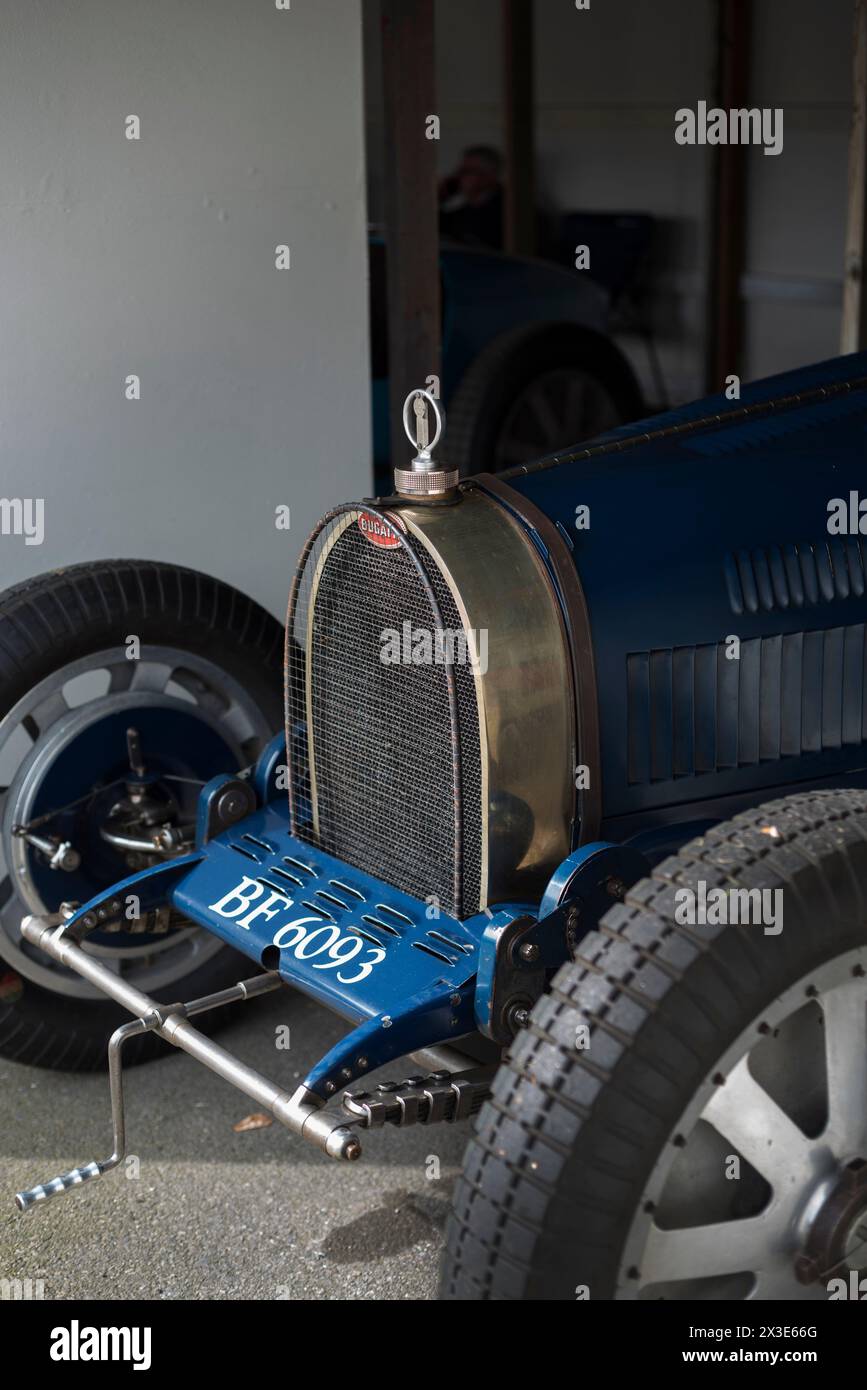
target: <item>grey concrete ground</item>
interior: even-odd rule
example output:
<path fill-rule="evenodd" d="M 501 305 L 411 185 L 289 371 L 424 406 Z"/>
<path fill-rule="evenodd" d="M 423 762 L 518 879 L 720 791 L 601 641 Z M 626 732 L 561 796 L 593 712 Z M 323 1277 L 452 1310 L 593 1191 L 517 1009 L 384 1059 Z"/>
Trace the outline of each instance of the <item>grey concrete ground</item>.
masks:
<path fill-rule="evenodd" d="M 121 1169 L 24 1217 L 14 1208 L 14 1192 L 111 1151 L 107 1077 L 46 1072 L 0 1060 L 0 1278 L 44 1280 L 46 1298 L 407 1300 L 435 1298 L 444 1221 L 468 1132 L 467 1125 L 380 1131 L 364 1136 L 364 1156 L 358 1163 L 337 1165 L 277 1125 L 237 1134 L 232 1127 L 257 1107 L 184 1054 L 174 1054 L 126 1073 L 129 1150 L 140 1158 L 140 1177 L 128 1178 Z M 339 1020 L 305 1000 L 288 994 L 249 1003 L 246 1014 L 221 1033 L 220 1040 L 254 1066 L 291 1087 L 345 1029 Z M 275 1033 L 281 1023 L 291 1026 L 291 1050 L 276 1050 Z"/>

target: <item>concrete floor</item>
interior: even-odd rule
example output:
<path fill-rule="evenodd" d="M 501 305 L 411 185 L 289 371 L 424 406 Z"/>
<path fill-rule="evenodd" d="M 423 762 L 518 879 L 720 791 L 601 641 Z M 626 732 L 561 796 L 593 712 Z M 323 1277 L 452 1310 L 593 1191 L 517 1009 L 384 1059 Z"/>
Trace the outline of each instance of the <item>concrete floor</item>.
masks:
<path fill-rule="evenodd" d="M 325 1158 L 278 1125 L 239 1134 L 232 1127 L 257 1107 L 182 1053 L 126 1072 L 129 1151 L 140 1158 L 140 1176 L 131 1179 L 120 1169 L 23 1217 L 14 1207 L 14 1192 L 111 1151 L 107 1076 L 54 1073 L 0 1061 L 0 1278 L 43 1280 L 45 1299 L 435 1299 L 444 1222 L 469 1131 L 467 1124 L 374 1132 L 363 1137 L 364 1157 L 347 1165 Z M 249 1003 L 247 1013 L 220 1034 L 220 1042 L 289 1089 L 344 1031 L 343 1023 L 304 999 L 286 994 Z M 274 1037 L 279 1024 L 291 1026 L 291 1050 L 277 1050 Z M 399 1066 L 381 1074 L 400 1078 Z"/>

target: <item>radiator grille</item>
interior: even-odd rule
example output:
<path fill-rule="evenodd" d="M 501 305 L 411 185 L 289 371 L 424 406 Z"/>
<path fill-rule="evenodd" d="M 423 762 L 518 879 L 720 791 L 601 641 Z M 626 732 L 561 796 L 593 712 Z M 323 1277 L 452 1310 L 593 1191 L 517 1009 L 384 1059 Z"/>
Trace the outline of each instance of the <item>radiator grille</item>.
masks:
<path fill-rule="evenodd" d="M 385 633 L 397 634 L 400 655 L 414 655 L 414 634 L 461 628 L 449 586 L 422 546 L 395 532 L 390 547 L 374 544 L 357 524 L 371 513 L 346 509 L 327 521 L 308 543 L 294 591 L 287 647 L 287 720 L 294 754 L 294 832 L 339 858 L 423 900 L 432 897 L 450 914 L 465 917 L 478 910 L 481 890 L 482 807 L 478 709 L 471 666 L 382 661 Z M 306 747 L 309 780 L 296 750 Z"/>

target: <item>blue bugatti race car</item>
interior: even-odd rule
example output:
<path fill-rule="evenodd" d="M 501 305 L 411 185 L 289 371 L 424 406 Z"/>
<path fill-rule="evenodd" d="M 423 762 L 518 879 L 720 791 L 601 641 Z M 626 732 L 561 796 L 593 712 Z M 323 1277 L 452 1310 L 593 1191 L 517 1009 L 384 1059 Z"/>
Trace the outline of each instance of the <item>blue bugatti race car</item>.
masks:
<path fill-rule="evenodd" d="M 125 1152 L 121 1064 L 180 1047 L 338 1163 L 358 1159 L 370 1128 L 474 1122 L 447 1236 L 442 1294 L 460 1299 L 822 1299 L 867 1268 L 867 667 L 867 353 L 825 363 L 602 434 L 588 444 L 465 479 L 449 455 L 439 401 L 421 389 L 409 397 L 404 418 L 413 447 L 384 495 L 335 508 L 306 541 L 291 588 L 285 630 L 243 596 L 203 574 L 145 561 L 93 561 L 13 588 L 0 603 L 0 749 L 7 762 L 0 913 L 0 1052 L 37 1066 L 110 1068 L 115 1151 L 17 1195 L 24 1211 L 117 1167 Z M 280 990 L 300 990 L 346 1019 L 346 1033 L 294 1088 L 251 1069 L 210 1035 L 226 1008 Z"/>

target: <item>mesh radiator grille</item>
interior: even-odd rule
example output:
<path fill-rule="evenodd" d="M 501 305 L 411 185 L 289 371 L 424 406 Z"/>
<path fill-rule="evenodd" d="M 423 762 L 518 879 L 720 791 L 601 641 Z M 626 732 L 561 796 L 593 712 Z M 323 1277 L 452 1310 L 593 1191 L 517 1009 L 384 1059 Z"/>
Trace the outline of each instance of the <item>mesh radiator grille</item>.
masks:
<path fill-rule="evenodd" d="M 388 664 L 381 659 L 385 632 L 421 631 L 458 630 L 461 625 L 449 587 L 423 547 L 404 535 L 389 549 L 374 544 L 357 525 L 361 510 L 349 509 L 329 518 L 307 545 L 293 593 L 287 640 L 287 719 L 293 763 L 293 821 L 295 833 L 341 859 L 421 899 L 435 897 L 445 911 L 465 917 L 478 910 L 481 886 L 482 807 L 478 711 L 472 670 L 468 665 Z"/>

